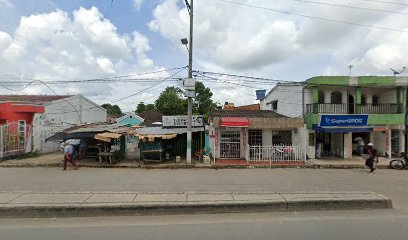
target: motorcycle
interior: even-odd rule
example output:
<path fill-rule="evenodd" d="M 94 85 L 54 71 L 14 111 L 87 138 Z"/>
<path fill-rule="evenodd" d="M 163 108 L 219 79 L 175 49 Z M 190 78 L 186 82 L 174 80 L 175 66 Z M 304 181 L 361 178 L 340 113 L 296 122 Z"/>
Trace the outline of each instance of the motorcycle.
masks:
<path fill-rule="evenodd" d="M 401 170 L 405 168 L 408 168 L 408 157 L 403 151 L 400 156 L 400 159 L 395 159 L 391 160 L 389 166 L 393 169 Z"/>

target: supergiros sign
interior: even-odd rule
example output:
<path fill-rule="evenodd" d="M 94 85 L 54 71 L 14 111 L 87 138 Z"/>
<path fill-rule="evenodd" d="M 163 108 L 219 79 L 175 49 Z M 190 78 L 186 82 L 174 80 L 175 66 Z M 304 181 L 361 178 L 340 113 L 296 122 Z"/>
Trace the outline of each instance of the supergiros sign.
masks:
<path fill-rule="evenodd" d="M 319 126 L 322 127 L 364 127 L 368 125 L 368 115 L 321 115 L 320 117 L 320 121 Z"/>

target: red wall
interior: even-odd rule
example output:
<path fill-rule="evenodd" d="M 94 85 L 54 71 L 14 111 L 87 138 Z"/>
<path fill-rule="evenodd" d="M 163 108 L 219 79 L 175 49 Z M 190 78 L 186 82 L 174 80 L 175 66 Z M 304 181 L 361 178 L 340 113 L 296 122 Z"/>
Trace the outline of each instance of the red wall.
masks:
<path fill-rule="evenodd" d="M 44 107 L 42 106 L 34 105 L 19 103 L 14 103 L 9 102 L 5 103 L 0 103 L 0 124 L 2 123 L 6 123 L 17 122 L 21 120 L 25 120 L 27 125 L 31 125 L 33 120 L 33 117 L 35 113 L 40 113 L 44 112 Z"/>

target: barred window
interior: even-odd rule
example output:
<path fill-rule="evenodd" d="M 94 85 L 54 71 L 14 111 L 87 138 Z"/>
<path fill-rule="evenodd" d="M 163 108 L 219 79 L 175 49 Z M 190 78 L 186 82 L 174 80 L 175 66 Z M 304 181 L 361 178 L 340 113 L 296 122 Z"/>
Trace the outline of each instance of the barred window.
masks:
<path fill-rule="evenodd" d="M 273 131 L 272 134 L 272 144 L 275 145 L 292 145 L 292 131 L 288 130 L 281 130 L 277 131 Z"/>
<path fill-rule="evenodd" d="M 374 95 L 372 98 L 372 103 L 374 106 L 378 106 L 379 104 L 379 96 L 378 95 Z"/>
<path fill-rule="evenodd" d="M 337 91 L 336 92 L 332 92 L 331 97 L 331 103 L 334 104 L 341 104 L 342 102 L 342 93 Z"/>
<path fill-rule="evenodd" d="M 249 140 L 248 142 L 250 146 L 262 146 L 262 130 L 250 130 L 248 132 L 248 136 Z"/>
<path fill-rule="evenodd" d="M 320 91 L 318 93 L 318 103 L 320 104 L 324 104 L 324 92 Z"/>

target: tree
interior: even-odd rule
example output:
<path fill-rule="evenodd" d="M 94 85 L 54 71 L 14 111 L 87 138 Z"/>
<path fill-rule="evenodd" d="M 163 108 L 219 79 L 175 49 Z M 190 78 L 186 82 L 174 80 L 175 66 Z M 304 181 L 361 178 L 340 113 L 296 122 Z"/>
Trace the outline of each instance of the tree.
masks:
<path fill-rule="evenodd" d="M 170 86 L 172 87 L 168 87 L 162 92 L 161 93 L 159 97 L 155 102 L 155 108 L 164 115 L 186 115 L 187 113 L 187 103 L 186 99 L 183 98 L 183 91 L 180 89 L 176 87 Z"/>
<path fill-rule="evenodd" d="M 155 105 L 153 104 L 147 104 L 146 107 L 146 111 L 153 110 L 155 109 Z"/>
<path fill-rule="evenodd" d="M 218 104 L 214 102 L 211 98 L 212 98 L 213 94 L 209 88 L 205 87 L 205 85 L 201 82 L 197 81 L 195 86 L 196 90 L 196 98 L 194 99 L 193 106 L 193 113 L 196 114 L 204 115 L 204 118 L 208 118 L 208 117 L 211 112 L 212 111 L 217 109 L 218 105 Z"/>
<path fill-rule="evenodd" d="M 145 104 L 144 102 L 140 102 L 137 106 L 136 111 L 134 112 L 139 113 L 141 113 L 142 112 L 151 110 L 155 109 L 155 105 L 153 104 Z"/>
<path fill-rule="evenodd" d="M 146 106 L 144 102 L 140 102 L 137 106 L 136 110 L 135 111 L 136 113 L 140 113 L 146 111 Z"/>
<path fill-rule="evenodd" d="M 122 112 L 119 106 L 117 105 L 112 105 L 108 103 L 104 104 L 103 104 L 100 106 L 106 109 L 108 114 L 122 114 Z"/>

